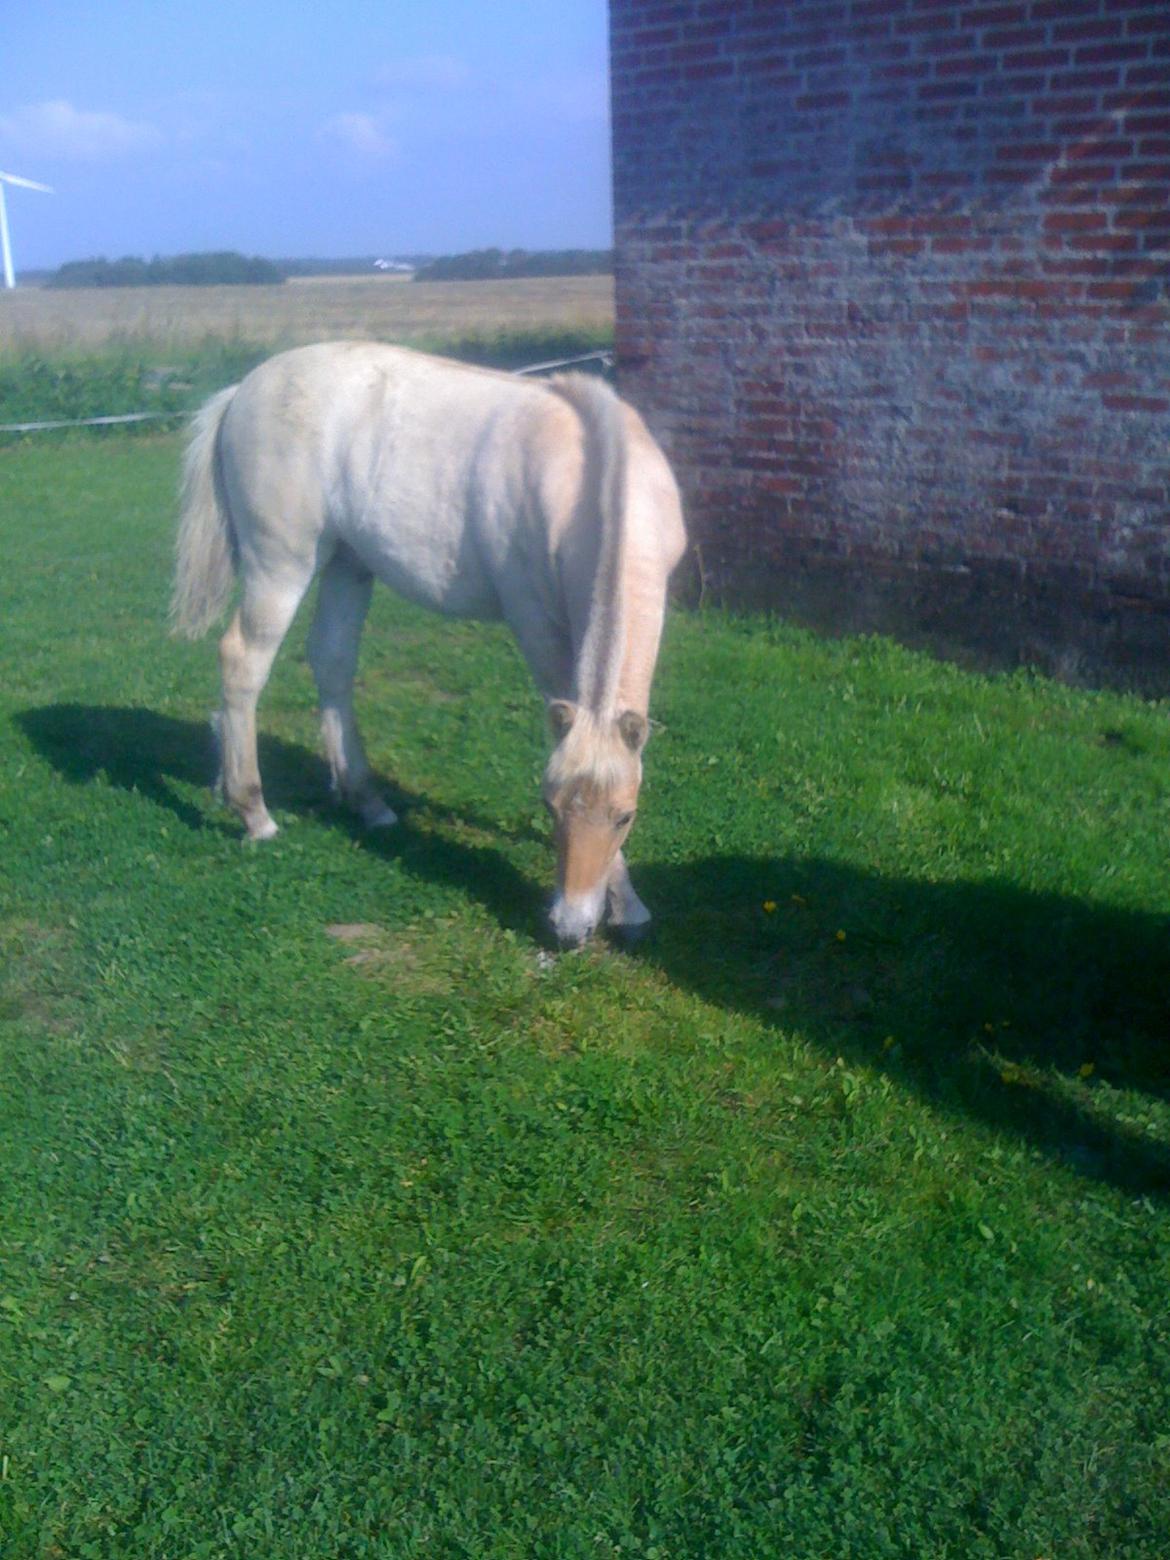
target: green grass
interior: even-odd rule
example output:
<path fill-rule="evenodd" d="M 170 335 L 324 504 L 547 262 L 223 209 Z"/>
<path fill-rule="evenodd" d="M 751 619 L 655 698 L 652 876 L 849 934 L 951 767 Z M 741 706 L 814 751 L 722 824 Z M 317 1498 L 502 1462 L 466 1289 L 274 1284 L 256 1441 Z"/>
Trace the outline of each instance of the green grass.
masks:
<path fill-rule="evenodd" d="M 659 930 L 635 956 L 605 946 L 549 961 L 540 929 L 551 864 L 538 813 L 542 712 L 502 630 L 430 620 L 381 594 L 367 631 L 360 692 L 370 750 L 404 822 L 365 838 L 326 799 L 299 623 L 262 702 L 262 765 L 281 837 L 250 849 L 207 793 L 215 650 L 164 637 L 177 439 L 30 444 L 0 453 L 0 732 L 0 1549 L 6 1557 L 752 1557 L 1163 1557 L 1170 1525 L 1170 1049 L 1167 1045 L 1170 734 L 1165 707 L 1013 677 L 978 678 L 876 640 L 825 642 L 772 621 L 675 615 L 664 646 L 641 817 L 628 854 Z"/>
<path fill-rule="evenodd" d="M 71 420 L 143 412 L 172 416 L 176 423 L 222 385 L 237 381 L 277 349 L 273 345 L 241 338 L 209 338 L 200 346 L 176 350 L 117 347 L 74 355 L 57 352 L 26 352 L 8 362 L 0 357 L 0 424 Z M 462 360 L 507 369 L 607 349 L 612 343 L 612 329 L 568 326 L 476 330 L 462 334 L 438 331 L 410 341 L 411 346 Z M 158 427 L 149 424 L 96 430 L 88 436 L 124 439 L 130 433 L 155 433 Z M 23 436 L 0 432 L 0 446 L 10 446 Z M 43 444 L 46 434 L 40 430 L 35 437 Z"/>

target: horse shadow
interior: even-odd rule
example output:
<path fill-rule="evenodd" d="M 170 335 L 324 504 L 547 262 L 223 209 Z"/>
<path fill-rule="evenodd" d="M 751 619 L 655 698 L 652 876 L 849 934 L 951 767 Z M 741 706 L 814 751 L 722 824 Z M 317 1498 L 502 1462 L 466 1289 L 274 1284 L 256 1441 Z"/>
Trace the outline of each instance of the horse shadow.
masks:
<path fill-rule="evenodd" d="M 1086 1178 L 1108 1182 L 1136 1196 L 1170 1197 L 1170 1147 L 1139 1120 L 1123 1125 L 1109 1096 L 1114 1088 L 1161 1101 L 1170 1100 L 1170 925 L 1165 918 L 1053 893 L 1036 893 L 1004 881 L 923 882 L 817 858 L 714 856 L 685 863 L 645 863 L 635 876 L 650 907 L 679 907 L 661 920 L 654 942 L 641 956 L 706 1001 L 805 1036 L 825 1055 L 889 1075 L 945 1113 L 980 1120 L 996 1134 L 1025 1141 Z M 1141 1103 L 1124 1113 L 1141 1118 Z"/>
<path fill-rule="evenodd" d="M 886 1074 L 942 1112 L 979 1120 L 995 1134 L 1024 1141 L 1087 1179 L 1107 1182 L 1135 1196 L 1170 1197 L 1170 1149 L 1141 1123 L 1140 1098 L 1170 1100 L 1170 926 L 1164 917 L 996 881 L 927 882 L 815 857 L 712 855 L 692 861 L 634 861 L 635 882 L 658 919 L 652 936 L 630 955 L 716 1007 L 755 1017 L 768 1031 L 800 1034 L 828 1057 Z M 58 704 L 26 711 L 16 720 L 37 748 L 68 780 L 85 784 L 99 775 L 165 805 L 193 829 L 210 825 L 174 785 L 205 784 L 212 773 L 214 746 L 209 728 L 145 710 Z M 396 829 L 369 832 L 337 805 L 327 814 L 337 827 L 421 878 L 471 894 L 504 926 L 540 939 L 545 895 L 494 841 L 538 838 L 535 829 L 507 833 L 494 821 L 389 784 L 385 794 L 403 817 Z M 301 746 L 262 737 L 260 757 L 268 786 L 281 805 L 321 813 L 329 779 L 326 763 Z M 1140 1097 L 1128 1124 L 1098 1103 L 1101 1086 Z M 440 830 L 411 821 L 416 809 L 450 828 Z M 235 822 L 226 817 L 214 827 L 234 832 Z"/>
<path fill-rule="evenodd" d="M 217 742 L 210 722 L 202 724 L 163 715 L 149 709 L 65 703 L 36 707 L 15 715 L 15 724 L 62 776 L 74 784 L 86 784 L 102 777 L 118 788 L 136 792 L 169 809 L 189 828 L 231 830 L 230 820 L 212 820 L 190 803 L 175 786 L 210 786 L 218 768 Z M 259 737 L 260 766 L 276 792 L 296 805 L 304 802 L 313 791 L 329 790 L 328 770 L 323 761 L 302 748 L 271 737 Z"/>
<path fill-rule="evenodd" d="M 327 818 L 332 825 L 380 855 L 401 860 L 406 869 L 426 879 L 471 889 L 511 930 L 530 930 L 542 923 L 543 896 L 499 849 L 465 839 L 457 842 L 414 822 L 424 811 L 429 820 L 516 843 L 542 839 L 533 827 L 511 829 L 468 808 L 457 809 L 389 780 L 380 780 L 380 791 L 401 818 L 395 828 L 371 831 L 332 797 L 329 767 L 319 753 L 262 732 L 258 739 L 258 756 L 266 793 L 279 807 Z M 136 793 L 169 810 L 189 829 L 242 837 L 241 827 L 225 808 L 210 816 L 187 799 L 184 788 L 211 786 L 218 767 L 218 747 L 212 725 L 164 715 L 149 709 L 64 703 L 30 708 L 13 717 L 16 725 L 61 776 L 80 786 L 102 778 L 119 788 Z"/>

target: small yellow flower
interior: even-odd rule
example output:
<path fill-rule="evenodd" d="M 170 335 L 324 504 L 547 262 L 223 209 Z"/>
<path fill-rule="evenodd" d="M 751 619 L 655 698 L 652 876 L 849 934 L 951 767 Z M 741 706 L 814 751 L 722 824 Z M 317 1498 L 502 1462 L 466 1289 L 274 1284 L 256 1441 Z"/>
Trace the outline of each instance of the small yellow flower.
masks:
<path fill-rule="evenodd" d="M 1095 1071 L 1095 1063 L 1090 1061 L 1082 1064 L 1078 1070 L 1078 1075 L 1083 1079 L 1087 1079 L 1092 1076 Z"/>
<path fill-rule="evenodd" d="M 843 930 L 838 930 L 835 935 L 836 941 L 842 943 L 846 941 L 846 932 Z"/>
<path fill-rule="evenodd" d="M 765 900 L 762 907 L 765 914 L 771 915 L 775 913 L 777 909 L 777 903 L 773 900 Z"/>

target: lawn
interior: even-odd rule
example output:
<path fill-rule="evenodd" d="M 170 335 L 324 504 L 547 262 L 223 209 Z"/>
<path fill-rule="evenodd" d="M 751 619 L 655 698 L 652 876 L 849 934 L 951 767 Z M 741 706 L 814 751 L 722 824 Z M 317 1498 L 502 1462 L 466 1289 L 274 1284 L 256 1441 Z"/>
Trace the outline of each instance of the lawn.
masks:
<path fill-rule="evenodd" d="M 641 815 L 627 854 L 658 929 L 643 948 L 549 956 L 540 924 L 552 868 L 536 789 L 545 751 L 541 707 L 501 629 L 430 619 L 381 593 L 367 631 L 359 689 L 370 753 L 403 823 L 365 837 L 328 800 L 299 623 L 261 704 L 265 789 L 283 834 L 256 849 L 208 794 L 215 647 L 167 640 L 165 617 L 179 442 L 170 436 L 26 443 L 0 451 L 0 1188 L 0 1550 L 6 1559 L 641 1556 L 796 1560 L 1165 1557 L 1170 1520 L 1169 724 L 1167 707 L 1018 676 L 979 677 L 874 639 L 827 642 L 773 620 L 676 612 L 663 649 Z"/>

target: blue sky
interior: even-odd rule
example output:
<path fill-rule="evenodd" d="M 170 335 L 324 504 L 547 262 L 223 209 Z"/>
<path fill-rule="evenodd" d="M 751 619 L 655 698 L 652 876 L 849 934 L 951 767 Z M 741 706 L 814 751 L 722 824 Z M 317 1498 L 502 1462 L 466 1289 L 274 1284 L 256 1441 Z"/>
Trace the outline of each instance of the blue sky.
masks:
<path fill-rule="evenodd" d="M 4 0 L 0 7 L 0 169 L 51 184 L 54 196 L 10 190 L 8 204 L 17 270 L 91 256 L 150 255 L 223 248 L 276 257 L 446 252 L 491 245 L 537 248 L 606 246 L 610 241 L 606 0 L 319 0 L 314 6 L 279 0 Z"/>

